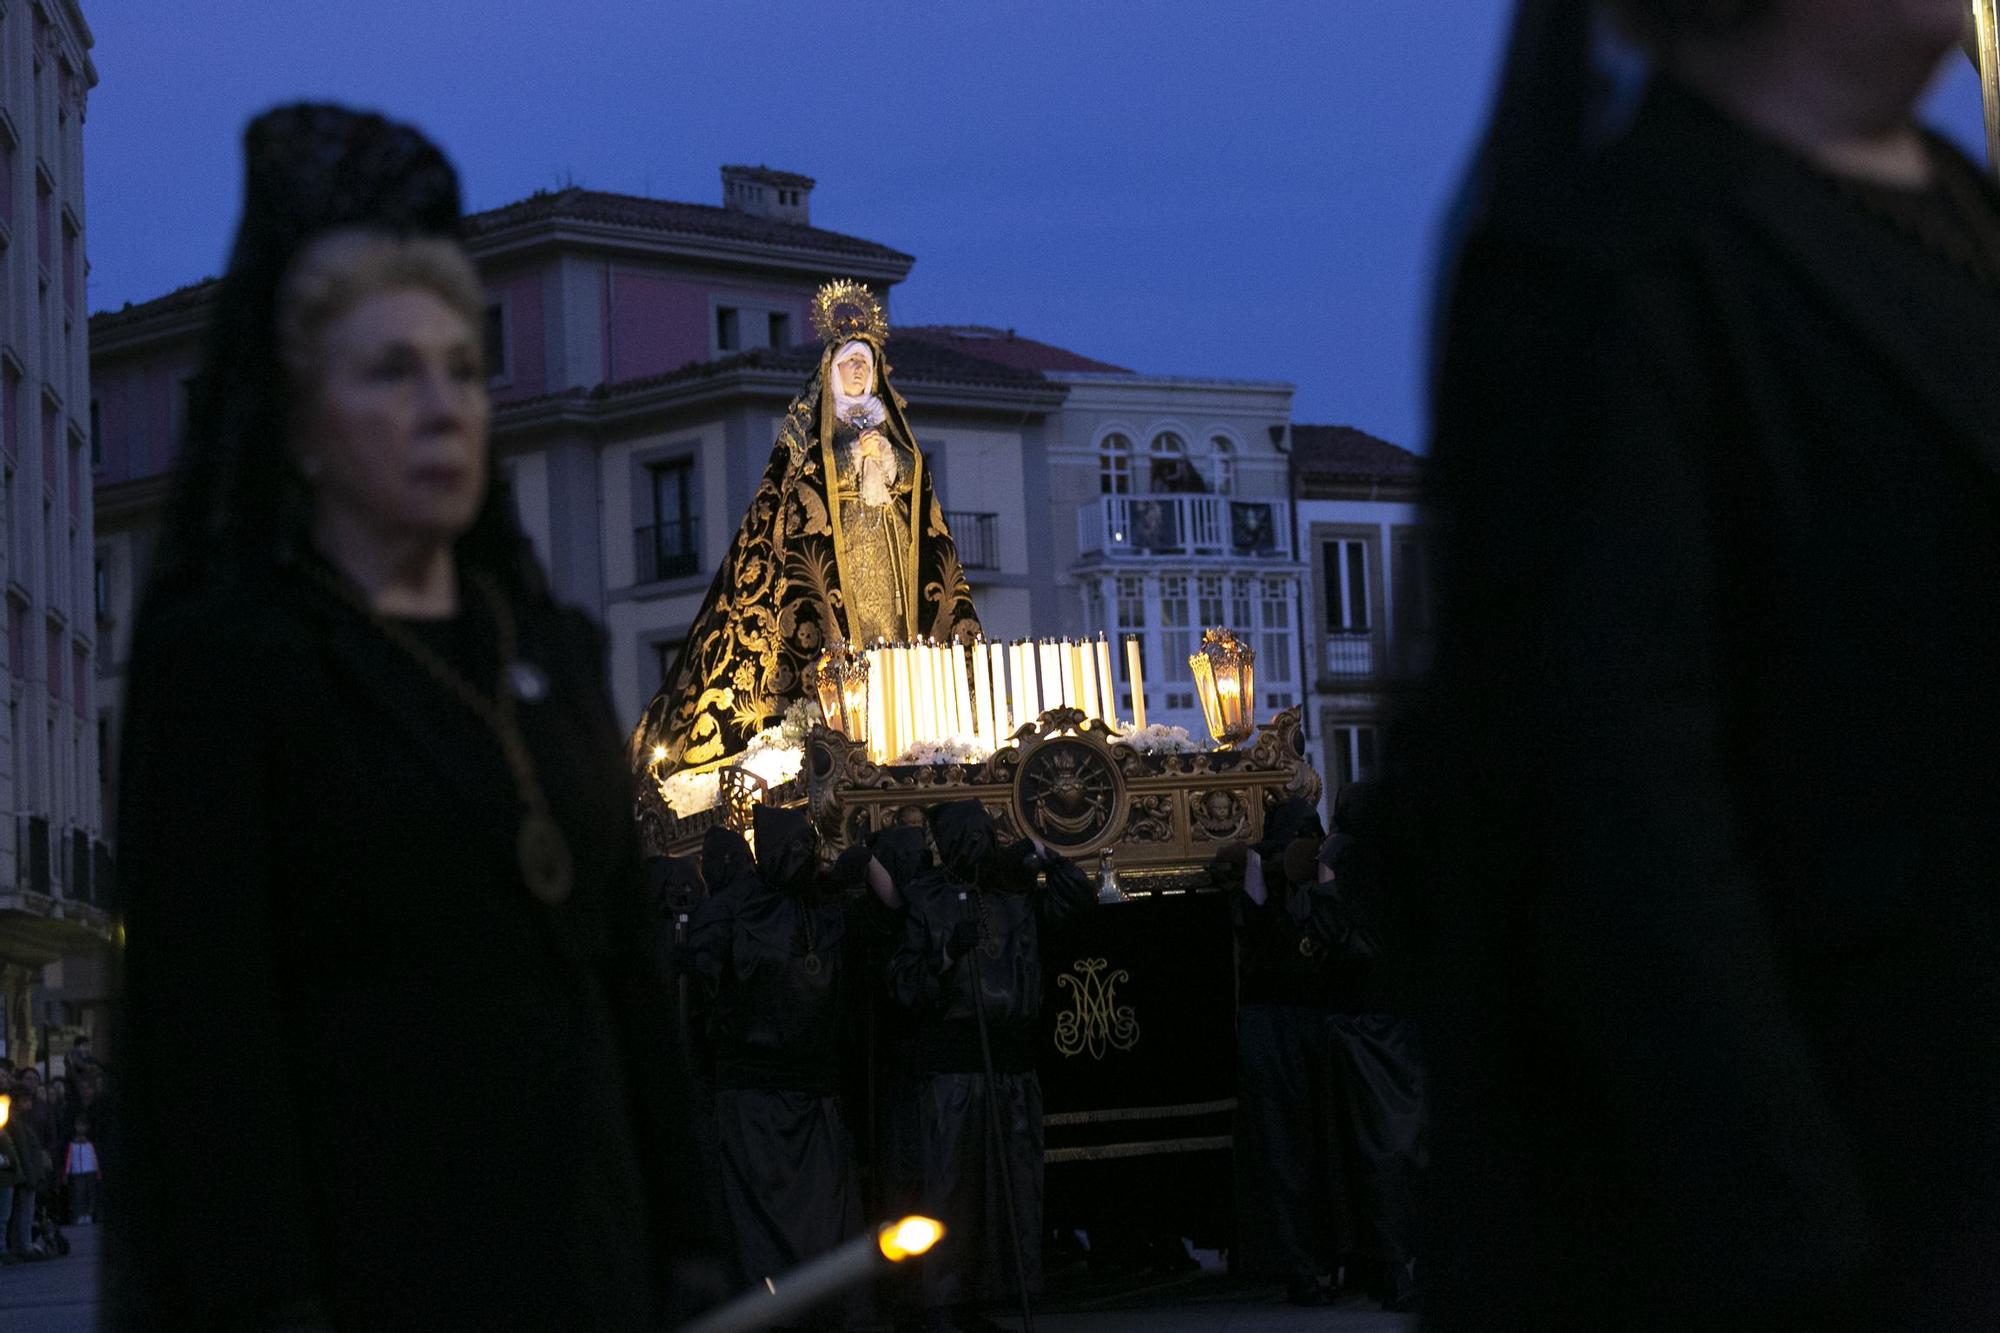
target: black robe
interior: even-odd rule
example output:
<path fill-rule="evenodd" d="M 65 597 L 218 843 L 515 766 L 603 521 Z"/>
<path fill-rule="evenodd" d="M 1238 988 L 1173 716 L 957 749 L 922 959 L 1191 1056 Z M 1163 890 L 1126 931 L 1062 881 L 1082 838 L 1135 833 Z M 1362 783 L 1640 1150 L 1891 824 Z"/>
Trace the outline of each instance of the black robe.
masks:
<path fill-rule="evenodd" d="M 529 896 L 516 857 L 520 803 L 496 738 L 464 704 L 350 606 L 297 574 L 222 584 L 151 609 L 137 630 L 124 745 L 119 880 L 127 929 L 124 1022 L 116 1055 L 120 1134 L 108 1146 L 111 1327 L 249 1329 L 313 1301 L 341 1328 L 652 1328 L 664 1309 L 672 1266 L 707 1250 L 714 1231 L 672 1004 L 659 972 L 617 725 L 603 690 L 602 636 L 576 611 L 518 607 L 520 654 L 548 676 L 548 697 L 519 707 L 521 730 L 577 863 L 572 896 L 551 908 Z M 470 591 L 461 593 L 467 668 L 499 673 L 490 618 Z"/>
<path fill-rule="evenodd" d="M 1327 1032 L 1329 972 L 1325 953 L 1308 929 L 1308 882 L 1292 883 L 1287 864 L 1292 843 L 1307 839 L 1315 850 L 1322 832 L 1311 804 L 1294 799 L 1274 808 L 1267 820 L 1267 838 L 1256 848 L 1263 865 L 1267 897 L 1261 905 L 1241 891 L 1240 862 L 1218 861 L 1217 879 L 1233 891 L 1238 977 L 1238 1106 L 1235 1134 L 1240 1264 L 1247 1272 L 1306 1283 L 1337 1268 L 1342 1242 L 1336 1082 Z"/>
<path fill-rule="evenodd" d="M 1039 1291 L 1043 1134 L 1040 1086 L 1034 1068 L 1033 1035 L 1042 1000 L 1040 933 L 1095 903 L 1091 883 L 1071 862 L 1052 854 L 1046 864 L 1047 886 L 1039 887 L 1024 860 L 1029 845 L 996 848 L 992 818 L 973 800 L 934 810 L 932 824 L 941 864 L 910 883 L 903 941 L 889 964 L 894 997 L 918 1015 L 910 1055 L 916 1081 L 920 1176 L 923 1201 L 950 1229 L 925 1266 L 925 1302 L 933 1306 L 1011 1298 L 1016 1292 L 1006 1186 L 1012 1187 L 1012 1215 L 1028 1290 Z M 945 954 L 956 927 L 975 922 L 977 943 L 954 962 Z M 979 1017 L 982 1012 L 994 1076 L 989 1089 L 984 1071 Z"/>
<path fill-rule="evenodd" d="M 750 1284 L 781 1275 L 860 1231 L 861 1212 L 853 1149 L 839 1095 L 845 1035 L 842 995 L 851 947 L 848 904 L 818 874 L 816 839 L 803 812 L 757 808 L 758 874 L 737 874 L 695 914 L 689 947 L 690 965 L 710 999 L 710 1033 L 715 1052 L 715 1123 L 722 1167 L 723 1191 L 743 1279 Z M 831 1307 L 818 1313 L 824 1321 L 840 1314 Z"/>
<path fill-rule="evenodd" d="M 1427 1305 L 1437 1328 L 2000 1327 L 2000 893 L 2000 615 L 2000 288 L 1889 216 L 1878 194 L 1836 182 L 1662 82 L 1624 138 L 1583 170 L 1560 247 L 1529 217 L 1474 233 L 1447 308 L 1434 450 L 1438 640 L 1435 677 L 1395 762 L 1418 795 L 1411 838 L 1436 895 L 1418 923 L 1430 933 L 1433 1188 L 1426 1237 Z M 1994 225 L 1995 194 L 1941 145 L 1940 157 Z"/>

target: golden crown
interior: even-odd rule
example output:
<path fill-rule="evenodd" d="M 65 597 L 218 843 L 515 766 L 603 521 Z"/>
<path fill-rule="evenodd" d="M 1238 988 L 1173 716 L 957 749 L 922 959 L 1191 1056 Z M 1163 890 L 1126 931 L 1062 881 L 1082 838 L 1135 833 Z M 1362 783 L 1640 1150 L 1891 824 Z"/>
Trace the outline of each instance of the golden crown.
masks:
<path fill-rule="evenodd" d="M 813 302 L 811 318 L 815 330 L 823 341 L 831 343 L 862 336 L 869 337 L 879 345 L 887 340 L 888 327 L 881 303 L 867 287 L 850 280 L 838 280 L 821 286 Z"/>

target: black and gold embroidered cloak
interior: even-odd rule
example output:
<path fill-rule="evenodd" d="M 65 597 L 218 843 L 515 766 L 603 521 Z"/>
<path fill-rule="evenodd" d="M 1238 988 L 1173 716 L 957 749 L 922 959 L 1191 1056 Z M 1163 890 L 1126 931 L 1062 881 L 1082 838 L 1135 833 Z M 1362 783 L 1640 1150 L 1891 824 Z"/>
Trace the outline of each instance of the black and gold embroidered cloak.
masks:
<path fill-rule="evenodd" d="M 832 384 L 835 343 L 829 344 L 805 390 L 792 401 L 748 511 L 699 612 L 676 665 L 631 738 L 634 768 L 658 775 L 715 764 L 738 752 L 796 699 L 810 695 L 805 668 L 835 638 L 858 646 L 875 638 L 970 641 L 981 633 L 963 570 L 922 454 L 904 416 L 905 404 L 891 385 L 880 339 L 863 334 L 874 355 L 882 419 L 869 429 L 886 437 L 897 465 L 887 515 L 861 502 L 853 456 L 859 432 L 834 418 Z"/>

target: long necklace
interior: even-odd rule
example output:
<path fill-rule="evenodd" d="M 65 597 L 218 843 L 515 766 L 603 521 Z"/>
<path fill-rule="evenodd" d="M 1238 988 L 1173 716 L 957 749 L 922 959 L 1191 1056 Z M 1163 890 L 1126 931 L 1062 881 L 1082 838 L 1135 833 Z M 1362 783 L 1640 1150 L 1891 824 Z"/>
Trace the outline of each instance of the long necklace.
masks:
<path fill-rule="evenodd" d="M 814 913 L 812 906 L 801 898 L 797 903 L 801 912 L 806 949 L 804 960 L 805 971 L 810 975 L 818 975 L 822 969 L 822 964 L 817 952 L 813 917 Z"/>
<path fill-rule="evenodd" d="M 355 589 L 329 571 L 315 568 L 311 572 L 320 583 L 363 614 L 388 641 L 405 652 L 480 719 L 495 737 L 512 777 L 523 811 L 516 846 L 518 863 L 529 892 L 543 904 L 558 905 L 568 898 L 574 885 L 574 864 L 567 841 L 552 813 L 518 721 L 517 707 L 520 700 L 536 701 L 546 695 L 548 683 L 537 668 L 519 659 L 516 623 L 506 599 L 486 575 L 474 572 L 467 576 L 495 619 L 500 666 L 491 696 L 480 691 L 409 629 L 377 613 Z"/>

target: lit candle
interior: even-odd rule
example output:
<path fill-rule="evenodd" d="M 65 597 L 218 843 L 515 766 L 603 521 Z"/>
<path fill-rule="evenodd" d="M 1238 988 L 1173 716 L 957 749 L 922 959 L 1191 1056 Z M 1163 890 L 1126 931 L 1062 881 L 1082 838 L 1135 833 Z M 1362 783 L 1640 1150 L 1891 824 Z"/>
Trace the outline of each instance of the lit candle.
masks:
<path fill-rule="evenodd" d="M 953 688 L 955 713 L 957 721 L 956 734 L 969 739 L 978 734 L 970 693 L 971 677 L 966 645 L 954 641 L 947 645 L 947 662 Z"/>
<path fill-rule="evenodd" d="M 1040 711 L 1032 664 L 1027 643 L 1023 641 L 1018 641 L 1010 647 L 1013 658 L 1013 682 L 1016 692 L 1017 715 L 1022 725 L 1034 722 L 1039 716 Z"/>
<path fill-rule="evenodd" d="M 879 638 L 875 646 L 863 654 L 868 667 L 867 682 L 867 701 L 869 732 L 869 753 L 872 760 L 880 764 L 885 757 L 883 751 L 887 743 L 887 711 L 885 707 L 885 695 L 887 668 L 887 655 Z"/>
<path fill-rule="evenodd" d="M 945 647 L 933 640 L 929 645 L 933 674 L 933 686 L 935 693 L 935 713 L 937 730 L 934 739 L 942 740 L 949 739 L 956 731 L 951 687 Z"/>
<path fill-rule="evenodd" d="M 1101 694 L 1102 716 L 1107 723 L 1115 724 L 1118 718 L 1116 686 L 1111 667 L 1111 657 L 1107 639 L 1101 632 L 1094 646 L 1099 686 Z"/>
<path fill-rule="evenodd" d="M 984 641 L 969 645 L 972 656 L 975 697 L 974 721 L 977 731 L 989 749 L 998 749 L 998 732 L 993 705 L 992 682 L 989 659 Z"/>
<path fill-rule="evenodd" d="M 1081 687 L 1080 691 L 1081 705 L 1088 716 L 1102 718 L 1101 699 L 1097 681 L 1095 656 L 1088 642 L 1075 646 L 1080 665 Z"/>
<path fill-rule="evenodd" d="M 1094 710 L 1090 696 L 1084 689 L 1083 665 L 1085 660 L 1084 650 L 1079 643 L 1066 639 L 1064 643 L 1067 675 L 1072 687 L 1072 706 L 1084 712 L 1087 718 Z"/>
<path fill-rule="evenodd" d="M 897 711 L 893 758 L 898 758 L 909 748 L 916 724 L 916 703 L 913 662 L 909 644 L 901 643 L 894 650 Z"/>
<path fill-rule="evenodd" d="M 1045 712 L 1063 706 L 1061 681 L 1062 675 L 1057 663 L 1057 645 L 1052 641 L 1038 641 L 1036 645 L 1036 654 L 1039 677 L 1039 694 Z"/>
<path fill-rule="evenodd" d="M 937 705 L 937 677 L 934 646 L 926 641 L 916 644 L 916 657 L 918 665 L 918 685 L 920 730 L 916 740 L 933 742 L 939 739 L 939 721 Z"/>
<path fill-rule="evenodd" d="M 1142 656 L 1138 637 L 1128 637 L 1126 641 L 1128 676 L 1132 700 L 1133 723 L 1136 728 L 1144 728 L 1147 724 L 1146 702 L 1144 690 Z"/>

